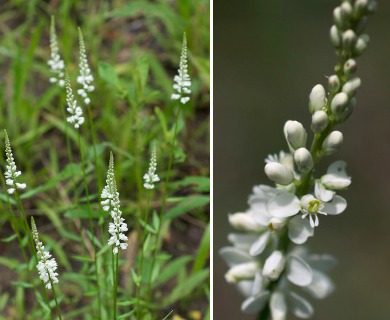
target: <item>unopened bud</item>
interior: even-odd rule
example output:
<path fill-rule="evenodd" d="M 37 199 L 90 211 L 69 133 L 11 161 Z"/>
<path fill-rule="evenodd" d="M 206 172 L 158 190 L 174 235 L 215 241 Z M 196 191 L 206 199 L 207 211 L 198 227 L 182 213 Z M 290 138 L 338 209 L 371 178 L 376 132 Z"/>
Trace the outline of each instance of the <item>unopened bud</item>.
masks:
<path fill-rule="evenodd" d="M 285 137 L 290 147 L 295 150 L 306 145 L 307 138 L 307 134 L 305 129 L 301 123 L 297 121 L 292 121 L 290 120 L 285 123 L 284 130 Z"/>
<path fill-rule="evenodd" d="M 326 102 L 326 93 L 324 88 L 321 84 L 317 84 L 317 85 L 313 87 L 309 96 L 309 109 L 312 114 L 316 111 L 320 110 L 325 106 Z"/>
<path fill-rule="evenodd" d="M 285 262 L 286 261 L 281 251 L 274 251 L 266 260 L 264 264 L 263 271 L 263 276 L 264 276 L 272 280 L 274 280 L 278 279 L 283 270 L 284 270 Z"/>
<path fill-rule="evenodd" d="M 322 145 L 322 153 L 326 155 L 330 155 L 334 153 L 338 150 L 341 145 L 343 141 L 343 134 L 339 131 L 332 131 L 327 137 L 324 141 Z"/>
<path fill-rule="evenodd" d="M 235 229 L 243 231 L 254 232 L 258 232 L 262 230 L 264 226 L 261 226 L 257 223 L 253 217 L 253 216 L 248 213 L 237 213 L 233 214 L 229 214 L 229 222 Z"/>
<path fill-rule="evenodd" d="M 331 75 L 328 80 L 328 88 L 331 93 L 337 93 L 340 88 L 340 81 L 337 75 Z"/>
<path fill-rule="evenodd" d="M 353 52 L 356 56 L 359 56 L 363 54 L 367 48 L 369 43 L 370 38 L 369 37 L 367 34 L 363 34 L 357 39 Z"/>
<path fill-rule="evenodd" d="M 267 163 L 264 170 L 269 179 L 270 179 L 276 183 L 282 185 L 288 185 L 292 183 L 294 179 L 294 175 L 291 169 L 277 162 L 269 162 L 271 163 Z"/>
<path fill-rule="evenodd" d="M 337 29 L 336 25 L 333 25 L 330 30 L 330 39 L 331 43 L 335 48 L 339 48 L 341 44 L 341 37 L 338 28 Z"/>
<path fill-rule="evenodd" d="M 302 172 L 309 172 L 313 167 L 313 159 L 310 152 L 305 148 L 300 148 L 294 152 L 294 160 L 296 164 L 299 171 Z"/>
<path fill-rule="evenodd" d="M 342 92 L 346 93 L 347 95 L 351 97 L 355 95 L 357 90 L 361 85 L 361 79 L 358 77 L 354 77 L 346 82 L 343 86 L 342 88 Z"/>
<path fill-rule="evenodd" d="M 352 16 L 353 12 L 353 8 L 351 4 L 352 3 L 347 2 L 343 2 L 340 6 L 341 10 L 341 14 L 342 14 L 344 20 L 350 20 Z"/>
<path fill-rule="evenodd" d="M 331 103 L 331 111 L 334 116 L 337 117 L 337 115 L 343 113 L 343 112 L 345 108 L 348 103 L 348 96 L 345 92 L 341 92 L 337 94 L 336 94 Z"/>
<path fill-rule="evenodd" d="M 348 25 L 348 21 L 345 20 L 344 17 L 341 7 L 336 7 L 333 12 L 333 14 L 334 22 L 338 29 L 343 30 L 347 29 Z"/>
<path fill-rule="evenodd" d="M 364 15 L 374 13 L 377 9 L 377 1 L 373 0 L 356 0 L 354 7 L 354 15 L 358 18 L 359 18 Z"/>
<path fill-rule="evenodd" d="M 356 36 L 355 32 L 353 30 L 349 29 L 350 30 L 345 31 L 342 36 L 343 47 L 346 52 L 351 52 L 355 45 L 357 39 Z"/>
<path fill-rule="evenodd" d="M 232 283 L 236 283 L 243 280 L 248 279 L 253 279 L 259 269 L 259 266 L 257 262 L 245 262 L 247 263 L 243 263 L 237 264 L 231 267 L 225 275 L 225 278 L 227 282 Z"/>
<path fill-rule="evenodd" d="M 356 105 L 356 100 L 353 96 L 353 98 L 351 98 L 346 106 L 345 106 L 343 111 L 335 115 L 334 116 L 336 121 L 340 122 L 344 122 L 350 116 L 354 110 Z"/>
<path fill-rule="evenodd" d="M 321 132 L 327 127 L 328 123 L 328 115 L 323 111 L 317 111 L 313 114 L 312 119 L 312 121 L 311 128 L 314 133 L 319 133 Z"/>
<path fill-rule="evenodd" d="M 343 67 L 343 70 L 344 72 L 348 77 L 354 74 L 357 70 L 357 65 L 356 60 L 352 59 L 348 59 L 345 63 Z"/>

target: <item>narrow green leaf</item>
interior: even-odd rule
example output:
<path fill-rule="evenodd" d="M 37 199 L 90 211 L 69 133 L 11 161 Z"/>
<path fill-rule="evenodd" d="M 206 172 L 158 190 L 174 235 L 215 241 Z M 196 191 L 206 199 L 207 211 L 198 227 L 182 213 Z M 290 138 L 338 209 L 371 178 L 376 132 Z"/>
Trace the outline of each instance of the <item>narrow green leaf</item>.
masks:
<path fill-rule="evenodd" d="M 198 208 L 202 207 L 208 204 L 210 200 L 209 196 L 203 195 L 194 195 L 183 198 L 181 202 L 166 212 L 163 217 L 164 220 L 172 219 L 176 217 L 191 211 L 197 208 Z"/>
<path fill-rule="evenodd" d="M 194 262 L 192 270 L 192 274 L 193 274 L 201 270 L 205 265 L 207 260 L 208 260 L 210 247 L 210 224 L 208 224 L 203 234 L 198 250 L 195 261 Z"/>
<path fill-rule="evenodd" d="M 183 256 L 176 259 L 164 267 L 156 280 L 155 287 L 165 283 L 170 280 L 177 274 L 182 270 L 185 269 L 187 263 L 188 263 L 194 259 L 190 256 Z"/>

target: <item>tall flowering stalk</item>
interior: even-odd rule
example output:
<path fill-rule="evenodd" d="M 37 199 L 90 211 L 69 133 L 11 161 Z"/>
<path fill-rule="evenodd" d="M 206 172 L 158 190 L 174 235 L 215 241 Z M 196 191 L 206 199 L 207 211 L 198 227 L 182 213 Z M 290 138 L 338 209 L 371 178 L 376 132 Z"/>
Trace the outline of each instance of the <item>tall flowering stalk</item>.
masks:
<path fill-rule="evenodd" d="M 147 189 L 154 189 L 154 183 L 160 181 L 160 177 L 156 174 L 157 164 L 157 152 L 155 146 L 153 146 L 150 162 L 149 168 L 148 170 L 143 177 L 144 181 L 144 187 Z"/>
<path fill-rule="evenodd" d="M 117 293 L 119 270 L 118 266 L 119 264 L 119 248 L 124 251 L 128 246 L 127 242 L 128 238 L 123 232 L 129 231 L 124 218 L 122 218 L 122 212 L 120 208 L 119 192 L 117 190 L 116 182 L 114 172 L 114 161 L 112 151 L 110 155 L 109 165 L 107 173 L 106 185 L 103 189 L 101 195 L 101 204 L 104 211 L 109 212 L 113 222 L 110 222 L 108 232 L 112 235 L 108 241 L 108 245 L 113 246 L 112 255 L 112 260 L 114 284 L 113 305 L 113 319 L 116 319 L 117 307 Z"/>
<path fill-rule="evenodd" d="M 77 101 L 74 96 L 69 77 L 67 74 L 65 79 L 66 85 L 66 101 L 68 106 L 66 110 L 67 110 L 70 115 L 71 116 L 67 117 L 67 121 L 73 125 L 75 129 L 79 129 L 80 127 L 84 122 L 83 112 L 81 107 L 78 105 Z"/>
<path fill-rule="evenodd" d="M 178 75 L 174 75 L 174 80 L 173 89 L 177 91 L 177 93 L 172 94 L 171 99 L 175 100 L 179 100 L 180 103 L 183 104 L 187 103 L 190 99 L 189 95 L 191 92 L 190 88 L 191 86 L 191 81 L 190 77 L 188 73 L 187 54 L 187 43 L 186 34 L 184 33 L 183 37 L 182 48 L 179 67 L 178 71 Z M 178 126 L 178 122 L 182 106 L 178 104 L 174 125 L 174 130 L 171 145 L 169 157 L 169 161 L 165 181 L 162 202 L 161 207 L 160 218 L 165 211 L 166 207 L 167 192 L 168 186 L 170 181 L 170 177 L 173 161 L 174 151 L 176 140 Z M 159 246 L 161 231 L 161 224 L 160 224 L 156 234 L 156 238 L 157 244 L 156 248 L 153 253 L 151 267 L 151 271 L 149 276 L 148 285 L 148 293 L 151 297 L 152 275 L 155 264 L 157 250 Z"/>
<path fill-rule="evenodd" d="M 255 186 L 249 200 L 249 209 L 245 212 L 229 215 L 229 223 L 240 232 L 228 235 L 232 246 L 223 248 L 219 251 L 230 268 L 224 277 L 230 283 L 234 283 L 246 298 L 240 307 L 244 313 L 258 313 L 258 320 L 272 319 L 277 320 L 286 319 L 289 312 L 300 318 L 310 318 L 314 313 L 313 307 L 297 290 L 308 293 L 315 298 L 322 299 L 328 296 L 334 289 L 333 283 L 326 273 L 335 265 L 335 258 L 326 254 L 311 254 L 303 244 L 314 234 L 314 229 L 320 225 L 320 216 L 337 215 L 343 212 L 347 206 L 347 201 L 336 193 L 350 186 L 351 179 L 346 172 L 346 162 L 337 161 L 330 165 L 326 173 L 319 177 L 315 177 L 315 165 L 325 156 L 334 154 L 344 141 L 341 131 L 334 130 L 337 125 L 347 120 L 355 108 L 356 102 L 355 95 L 362 82 L 356 75 L 357 63 L 355 59 L 363 53 L 368 45 L 369 36 L 363 33 L 367 20 L 367 16 L 375 10 L 377 1 L 371 0 L 342 1 L 342 4 L 333 11 L 334 23 L 330 31 L 330 37 L 339 59 L 335 69 L 335 73 L 328 78 L 328 91 L 320 83 L 314 87 L 309 96 L 309 110 L 312 116 L 311 129 L 314 135 L 311 146 L 307 148 L 307 133 L 302 124 L 296 121 L 287 120 L 283 131 L 290 151 L 268 156 L 266 160 L 265 173 L 275 183 L 274 187 L 263 185 Z"/>
<path fill-rule="evenodd" d="M 80 28 L 78 28 L 79 34 L 79 49 L 80 61 L 79 65 L 80 69 L 80 72 L 77 78 L 77 82 L 83 87 L 79 89 L 78 88 L 77 93 L 84 99 L 84 103 L 88 105 L 91 101 L 87 93 L 94 91 L 95 88 L 92 83 L 94 79 L 90 69 L 88 63 L 85 46 L 82 33 Z"/>
<path fill-rule="evenodd" d="M 34 240 L 36 246 L 37 258 L 38 262 L 37 263 L 37 267 L 39 274 L 40 279 L 42 280 L 46 288 L 53 291 L 53 296 L 55 301 L 58 314 L 59 318 L 62 319 L 60 310 L 57 299 L 55 290 L 53 285 L 59 283 L 58 277 L 58 273 L 56 272 L 58 265 L 55 259 L 51 255 L 47 250 L 46 252 L 43 243 L 39 241 L 39 237 L 36 225 L 33 217 L 31 217 L 31 224 L 32 236 Z"/>
<path fill-rule="evenodd" d="M 50 67 L 50 71 L 53 75 L 49 78 L 49 82 L 59 84 L 57 85 L 64 88 L 65 82 L 64 78 L 65 76 L 65 66 L 64 62 L 61 58 L 59 51 L 58 43 L 55 28 L 55 20 L 54 16 L 51 16 L 50 35 L 50 50 L 51 48 L 50 58 L 48 64 Z"/>

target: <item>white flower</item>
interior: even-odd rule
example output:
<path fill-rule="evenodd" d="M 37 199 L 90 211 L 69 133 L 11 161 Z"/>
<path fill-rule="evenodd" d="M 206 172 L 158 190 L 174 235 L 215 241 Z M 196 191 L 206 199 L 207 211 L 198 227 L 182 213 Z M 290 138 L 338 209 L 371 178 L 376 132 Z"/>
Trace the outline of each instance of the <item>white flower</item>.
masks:
<path fill-rule="evenodd" d="M 18 178 L 21 174 L 21 171 L 17 171 L 16 163 L 15 162 L 10 144 L 9 138 L 6 130 L 4 130 L 5 136 L 5 142 L 6 164 L 6 170 L 5 172 L 6 184 L 8 187 L 7 191 L 9 194 L 13 194 L 17 189 L 24 189 L 26 188 L 26 184 L 17 182 Z"/>
<path fill-rule="evenodd" d="M 35 244 L 36 244 L 37 256 L 39 260 L 37 266 L 38 271 L 39 273 L 40 279 L 44 282 L 47 289 L 52 289 L 52 284 L 59 283 L 58 277 L 58 273 L 54 271 L 56 271 L 58 266 L 56 261 L 49 252 L 45 251 L 42 242 L 39 241 L 38 231 L 37 230 L 33 217 L 31 219 L 32 234 Z"/>
<path fill-rule="evenodd" d="M 304 196 L 299 200 L 295 195 L 287 192 L 281 194 L 270 200 L 268 204 L 268 210 L 274 217 L 285 218 L 296 215 L 300 211 L 303 213 L 302 218 L 309 216 L 310 224 L 312 228 L 318 226 L 319 222 L 317 214 L 332 215 L 336 215 L 342 213 L 346 208 L 347 204 L 345 199 L 339 196 L 335 195 L 330 196 L 329 191 L 324 188 L 318 181 L 315 186 L 315 196 L 308 194 Z"/>
<path fill-rule="evenodd" d="M 351 177 L 348 176 L 345 169 L 346 169 L 346 162 L 344 161 L 337 161 L 328 167 L 327 174 L 321 177 L 321 184 L 325 186 L 327 189 L 334 190 L 341 190 L 347 188 L 351 183 Z"/>
<path fill-rule="evenodd" d="M 68 106 L 66 110 L 71 114 L 68 118 L 67 116 L 67 121 L 72 124 L 73 124 L 75 129 L 78 129 L 84 122 L 83 112 L 80 106 L 77 105 L 77 101 L 74 97 L 69 78 L 67 75 L 66 80 L 66 98 L 67 104 Z"/>
<path fill-rule="evenodd" d="M 94 79 L 91 73 L 88 63 L 85 46 L 82 34 L 79 27 L 79 46 L 80 64 L 79 62 L 80 72 L 77 78 L 77 83 L 81 84 L 82 88 L 77 90 L 78 94 L 84 99 L 85 104 L 90 104 L 90 99 L 87 93 L 94 91 L 94 87 L 92 83 Z"/>
<path fill-rule="evenodd" d="M 122 233 L 128 231 L 128 228 L 124 218 L 121 217 L 122 213 L 120 209 L 120 205 L 119 194 L 117 190 L 116 182 L 114 174 L 114 164 L 113 155 L 111 151 L 110 155 L 109 166 L 107 174 L 106 185 L 102 191 L 101 195 L 101 199 L 105 199 L 101 202 L 104 211 L 109 211 L 113 221 L 109 223 L 109 227 L 108 232 L 112 235 L 108 241 L 109 246 L 114 246 L 113 251 L 114 255 L 118 253 L 118 248 L 124 250 L 127 248 L 128 244 L 127 245 L 128 237 Z"/>
<path fill-rule="evenodd" d="M 183 38 L 182 51 L 180 61 L 180 67 L 178 70 L 178 75 L 175 75 L 174 80 L 175 84 L 173 85 L 173 89 L 177 92 L 171 95 L 171 99 L 175 100 L 179 100 L 183 104 L 187 103 L 190 99 L 189 95 L 191 92 L 190 88 L 191 86 L 191 81 L 190 77 L 188 73 L 187 54 L 187 45 L 186 36 L 184 33 Z"/>
<path fill-rule="evenodd" d="M 157 153 L 155 148 L 153 148 L 148 171 L 143 177 L 144 181 L 145 179 L 144 187 L 147 189 L 154 189 L 154 183 L 160 181 L 160 179 L 156 173 L 157 163 Z"/>
<path fill-rule="evenodd" d="M 50 59 L 47 64 L 50 66 L 50 70 L 53 75 L 49 80 L 52 83 L 57 83 L 60 87 L 64 87 L 65 83 L 64 78 L 64 71 L 65 67 L 64 62 L 61 58 L 59 54 L 59 50 L 58 45 L 57 38 L 55 30 L 55 21 L 54 16 L 51 17 L 50 36 L 50 48 L 51 50 Z"/>

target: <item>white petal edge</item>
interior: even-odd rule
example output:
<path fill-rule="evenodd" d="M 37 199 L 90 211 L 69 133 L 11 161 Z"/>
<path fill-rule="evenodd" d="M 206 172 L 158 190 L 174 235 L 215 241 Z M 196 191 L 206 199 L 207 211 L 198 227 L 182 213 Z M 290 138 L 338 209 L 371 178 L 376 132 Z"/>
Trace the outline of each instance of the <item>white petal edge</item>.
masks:
<path fill-rule="evenodd" d="M 249 254 L 237 248 L 231 247 L 225 247 L 221 249 L 220 249 L 219 253 L 224 260 L 228 265 L 230 267 L 240 264 L 249 262 L 255 260 Z"/>
<path fill-rule="evenodd" d="M 248 314 L 255 314 L 260 311 L 268 300 L 269 296 L 269 292 L 265 291 L 257 296 L 248 298 L 242 303 L 241 308 L 242 312 Z"/>
<path fill-rule="evenodd" d="M 340 196 L 334 196 L 333 200 L 331 202 L 327 203 L 324 204 L 324 209 L 323 211 L 330 215 L 337 215 L 341 213 L 346 209 L 347 205 L 347 201 L 343 198 Z"/>
<path fill-rule="evenodd" d="M 254 242 L 250 248 L 249 252 L 251 256 L 256 256 L 262 253 L 264 250 L 268 242 L 270 235 L 270 233 L 269 232 L 265 232 L 264 234 L 259 237 L 257 241 Z"/>
<path fill-rule="evenodd" d="M 284 294 L 280 292 L 276 291 L 271 295 L 270 302 L 270 306 L 272 318 L 274 320 L 285 320 L 287 315 L 287 306 Z"/>
<path fill-rule="evenodd" d="M 288 233 L 290 240 L 296 244 L 301 244 L 305 243 L 308 238 L 314 235 L 314 229 L 311 227 L 308 219 L 302 219 L 301 216 L 297 216 L 292 218 L 289 222 L 288 227 Z"/>
<path fill-rule="evenodd" d="M 334 290 L 335 288 L 334 284 L 328 276 L 322 272 L 315 270 L 313 270 L 313 278 L 312 283 L 311 283 L 303 289 L 307 291 L 313 296 L 313 297 L 319 299 L 323 299 L 330 295 Z"/>
<path fill-rule="evenodd" d="M 289 281 L 298 286 L 306 286 L 310 284 L 312 282 L 313 274 L 311 267 L 303 260 L 295 256 L 291 256 L 289 259 L 288 263 L 287 272 L 287 277 Z"/>
<path fill-rule="evenodd" d="M 300 209 L 300 202 L 298 198 L 294 194 L 288 193 L 282 193 L 269 201 L 267 206 L 269 212 L 272 216 L 280 218 L 284 218 L 292 216 L 298 213 Z"/>
<path fill-rule="evenodd" d="M 316 197 L 320 200 L 324 202 L 328 202 L 331 201 L 335 193 L 334 191 L 327 190 L 323 184 L 317 182 L 315 185 L 315 191 Z"/>
<path fill-rule="evenodd" d="M 311 317 L 314 313 L 314 310 L 312 306 L 307 300 L 293 292 L 289 292 L 290 304 L 290 308 L 291 308 L 294 315 L 300 318 L 307 319 Z"/>

